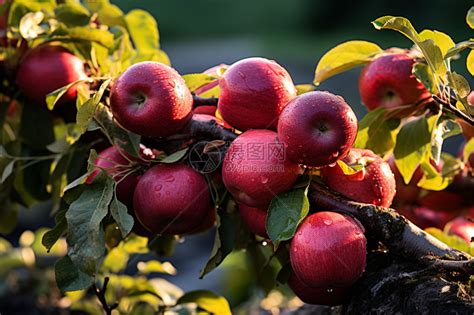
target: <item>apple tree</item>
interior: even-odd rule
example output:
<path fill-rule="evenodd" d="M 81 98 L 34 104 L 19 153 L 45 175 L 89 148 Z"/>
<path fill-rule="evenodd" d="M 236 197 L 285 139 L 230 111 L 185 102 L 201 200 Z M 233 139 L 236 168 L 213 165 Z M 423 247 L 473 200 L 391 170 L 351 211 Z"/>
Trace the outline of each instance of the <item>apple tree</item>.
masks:
<path fill-rule="evenodd" d="M 474 76 L 474 40 L 455 43 L 447 34 L 430 29 L 419 31 L 404 17 L 382 16 L 371 23 L 378 30 L 395 30 L 408 38 L 408 48 L 382 48 L 374 43 L 360 40 L 345 42 L 328 51 L 316 65 L 314 83 L 295 85 L 286 68 L 267 58 L 247 58 L 230 65 L 219 64 L 203 72 L 182 75 L 172 68 L 167 54 L 160 48 L 157 22 L 148 12 L 138 9 L 126 13 L 108 1 L 0 0 L 0 123 L 3 127 L 0 136 L 0 233 L 7 235 L 15 228 L 19 207 L 30 208 L 48 200 L 55 227 L 22 234 L 18 249 L 0 237 L 0 261 L 5 261 L 6 270 L 22 267 L 36 268 L 40 259 L 53 260 L 55 285 L 69 302 L 68 307 L 92 313 L 160 314 L 165 312 L 231 314 L 227 299 L 207 290 L 184 292 L 160 276 L 176 274 L 176 270 L 166 259 L 182 236 L 214 230 L 214 244 L 198 277 L 202 278 L 220 266 L 231 253 L 245 251 L 252 261 L 258 289 L 265 296 L 280 294 L 278 309 L 292 310 L 296 299 L 299 313 L 320 312 L 322 305 L 335 306 L 346 313 L 383 312 L 473 312 L 471 282 L 474 271 L 473 249 L 474 211 L 474 98 L 467 79 L 450 67 L 467 51 L 467 71 Z M 358 85 L 367 114 L 359 121 L 343 97 L 317 88 L 322 81 L 357 66 L 363 66 Z M 462 134 L 466 139 L 457 156 L 442 151 L 444 140 Z M 466 14 L 467 25 L 474 29 L 474 8 Z"/>

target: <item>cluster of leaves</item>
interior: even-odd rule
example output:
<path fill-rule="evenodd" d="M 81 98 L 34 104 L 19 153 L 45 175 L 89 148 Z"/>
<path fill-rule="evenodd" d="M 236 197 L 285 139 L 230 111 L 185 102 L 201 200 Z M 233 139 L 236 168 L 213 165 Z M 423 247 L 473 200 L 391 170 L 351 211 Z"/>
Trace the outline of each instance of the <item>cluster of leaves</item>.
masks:
<path fill-rule="evenodd" d="M 126 14 L 108 1 L 91 1 L 84 5 L 74 0 L 57 2 L 53 0 L 17 0 L 10 5 L 8 20 L 8 38 L 26 42 L 29 49 L 48 43 L 65 47 L 83 60 L 86 65 L 88 77 L 50 93 L 47 98 L 47 110 L 20 97 L 15 101 L 5 95 L 0 95 L 1 106 L 0 121 L 2 127 L 0 153 L 1 186 L 0 193 L 0 232 L 7 233 L 14 229 L 19 205 L 29 208 L 42 201 L 52 200 L 57 226 L 42 235 L 42 244 L 47 251 L 53 251 L 63 236 L 67 236 L 67 254 L 56 262 L 55 271 L 57 284 L 61 291 L 83 291 L 70 295 L 78 309 L 89 309 L 93 313 L 101 313 L 96 298 L 85 291 L 104 276 L 130 269 L 129 256 L 148 253 L 147 239 L 130 235 L 134 220 L 127 212 L 127 207 L 117 199 L 115 192 L 116 182 L 104 172 L 100 173 L 90 185 L 83 184 L 92 171 L 97 154 L 91 147 L 105 140 L 120 147 L 132 157 L 139 157 L 140 136 L 124 130 L 113 123 L 107 105 L 107 94 L 111 81 L 130 65 L 142 61 L 156 61 L 169 64 L 169 58 L 159 47 L 159 35 L 156 21 L 147 11 L 133 10 Z M 230 314 L 229 305 L 224 299 L 208 291 L 196 291 L 185 294 L 173 285 L 172 294 L 163 289 L 172 285 L 161 279 L 148 279 L 150 273 L 175 273 L 174 269 L 157 261 L 138 262 L 139 275 L 135 277 L 120 275 L 111 276 L 108 293 L 111 300 L 118 300 L 126 296 L 118 308 L 125 307 L 124 312 L 149 313 L 173 308 L 180 311 L 198 308 L 213 313 Z M 74 84 L 78 89 L 76 104 L 77 113 L 75 122 L 69 123 L 51 113 L 60 97 Z M 171 252 L 175 238 L 159 237 L 150 241 L 150 247 L 162 254 Z M 1 48 L 0 60 L 15 64 L 17 56 L 8 48 Z M 164 163 L 172 163 L 183 158 L 186 149 L 171 155 L 157 157 Z M 13 102 L 17 108 L 12 114 L 6 111 Z M 94 131 L 99 131 L 105 136 L 89 137 Z"/>
<path fill-rule="evenodd" d="M 379 108 L 368 113 L 359 123 L 359 130 L 355 145 L 357 147 L 370 149 L 381 156 L 394 155 L 395 162 L 403 177 L 405 183 L 409 183 L 416 169 L 421 165 L 424 175 L 418 183 L 419 187 L 430 190 L 443 190 L 451 183 L 454 177 L 462 168 L 461 161 L 446 153 L 441 153 L 444 140 L 460 133 L 461 129 L 456 121 L 456 117 L 448 110 L 431 113 L 424 103 L 408 105 L 393 109 Z M 468 81 L 461 75 L 451 70 L 451 61 L 457 58 L 460 52 L 466 49 L 471 49 L 467 57 L 467 68 L 474 76 L 474 40 L 470 39 L 456 44 L 447 34 L 434 30 L 424 30 L 418 33 L 408 19 L 401 17 L 385 16 L 377 19 L 372 23 L 377 30 L 390 29 L 400 32 L 413 42 L 414 46 L 411 53 L 418 58 L 413 67 L 413 73 L 432 94 L 449 103 L 456 97 L 456 107 L 472 118 L 474 107 L 467 103 L 467 97 L 470 91 Z M 316 85 L 330 77 L 354 67 L 370 63 L 373 59 L 386 52 L 376 44 L 365 41 L 348 41 L 337 46 L 326 53 L 319 62 L 316 69 L 314 83 Z M 466 18 L 468 25 L 472 28 L 474 10 L 470 9 Z M 441 171 L 436 170 L 430 161 L 438 163 L 442 158 L 445 162 Z M 399 116 L 411 116 L 416 118 L 404 119 Z"/>

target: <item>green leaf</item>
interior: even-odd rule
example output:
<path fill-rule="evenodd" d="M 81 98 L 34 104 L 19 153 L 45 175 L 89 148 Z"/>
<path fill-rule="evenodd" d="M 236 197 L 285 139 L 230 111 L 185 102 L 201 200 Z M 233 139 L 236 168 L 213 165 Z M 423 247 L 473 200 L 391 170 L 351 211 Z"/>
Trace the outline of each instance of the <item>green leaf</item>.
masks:
<path fill-rule="evenodd" d="M 54 31 L 50 35 L 50 40 L 79 40 L 88 42 L 90 41 L 95 42 L 103 46 L 108 48 L 112 48 L 114 44 L 114 35 L 106 30 L 91 28 L 90 27 L 82 26 L 69 27 L 61 23 L 60 23 Z"/>
<path fill-rule="evenodd" d="M 215 76 L 210 74 L 202 73 L 197 73 L 195 74 L 187 74 L 182 76 L 185 81 L 186 84 L 190 91 L 193 92 L 199 88 L 205 85 L 213 82 L 219 79 Z"/>
<path fill-rule="evenodd" d="M 454 42 L 450 36 L 442 32 L 434 30 L 430 30 L 426 29 L 419 33 L 419 35 L 422 40 L 426 40 L 429 39 L 433 40 L 437 47 L 439 47 L 443 56 L 445 56 L 447 52 L 455 46 Z"/>
<path fill-rule="evenodd" d="M 439 33 L 441 32 L 435 33 L 429 30 L 421 37 L 414 28 L 409 20 L 403 17 L 385 16 L 379 18 L 372 23 L 376 29 L 380 30 L 383 29 L 389 29 L 397 31 L 401 33 L 407 37 L 419 47 L 433 72 L 442 76 L 447 72 L 447 68 L 444 62 L 442 51 L 435 41 L 442 41 L 444 46 L 447 38 Z M 431 34 L 436 39 L 430 38 Z"/>
<path fill-rule="evenodd" d="M 217 223 L 217 226 L 215 234 L 214 244 L 209 258 L 205 266 L 200 273 L 200 277 L 201 279 L 207 274 L 218 266 L 219 266 L 228 254 L 232 252 L 235 244 L 235 236 L 236 230 L 235 223 L 232 217 L 228 212 L 224 211 L 219 211 L 216 219 Z M 235 205 L 232 201 L 227 206 L 235 207 Z"/>
<path fill-rule="evenodd" d="M 93 96 L 93 97 L 88 100 L 77 108 L 76 122 L 81 134 L 87 131 L 89 126 L 90 122 L 94 116 L 96 109 L 100 102 L 106 89 L 109 85 L 112 79 L 106 79 L 101 85 L 99 89 Z"/>
<path fill-rule="evenodd" d="M 467 242 L 456 235 L 449 235 L 444 231 L 440 230 L 436 228 L 427 228 L 425 231 L 438 239 L 449 246 L 467 253 L 471 255 L 474 255 L 474 246 L 468 244 Z"/>
<path fill-rule="evenodd" d="M 97 264 L 104 254 L 105 248 L 104 231 L 102 225 L 102 221 L 108 213 L 108 209 L 113 197 L 113 193 L 114 181 L 103 173 L 99 174 L 91 185 L 87 185 L 79 198 L 72 202 L 66 214 L 68 226 L 68 232 L 69 256 L 76 266 L 81 270 L 89 274 L 94 274 Z"/>
<path fill-rule="evenodd" d="M 71 2 L 58 5 L 55 9 L 55 16 L 57 20 L 67 25 L 72 26 L 81 26 L 85 25 L 89 23 L 91 17 L 89 11 L 79 3 Z"/>
<path fill-rule="evenodd" d="M 466 66 L 469 72 L 473 77 L 474 75 L 474 51 L 470 51 L 470 52 L 467 57 L 466 64 Z"/>
<path fill-rule="evenodd" d="M 474 6 L 472 7 L 471 7 L 467 13 L 466 18 L 466 23 L 471 27 L 469 28 L 474 29 Z"/>
<path fill-rule="evenodd" d="M 474 138 L 472 138 L 468 140 L 464 147 L 463 152 L 463 162 L 466 163 L 467 163 L 471 154 L 474 153 Z"/>
<path fill-rule="evenodd" d="M 187 153 L 189 149 L 190 148 L 186 148 L 175 152 L 170 155 L 165 157 L 159 162 L 164 163 L 170 164 L 175 163 L 181 160 Z"/>
<path fill-rule="evenodd" d="M 162 273 L 164 274 L 175 275 L 177 271 L 176 270 L 175 268 L 171 263 L 167 262 L 162 263 L 158 261 L 154 260 L 150 260 L 152 261 L 143 262 L 143 261 L 138 263 L 137 266 L 138 271 L 142 274 L 149 275 L 147 274 L 154 273 Z"/>
<path fill-rule="evenodd" d="M 86 3 L 89 9 L 93 12 L 98 14 L 98 20 L 102 23 L 110 26 L 117 25 L 125 27 L 124 15 L 122 11 L 118 6 L 111 4 L 109 0 L 102 0 L 98 1 L 87 1 Z"/>
<path fill-rule="evenodd" d="M 359 128 L 354 147 L 370 149 L 379 155 L 383 155 L 394 148 L 395 144 L 395 139 L 398 131 L 399 119 L 386 119 L 387 111 L 385 108 L 380 107 L 368 113 L 359 122 Z"/>
<path fill-rule="evenodd" d="M 12 174 L 16 160 L 12 160 L 7 164 L 3 170 L 2 175 L 0 181 L 0 183 L 4 183 L 7 178 Z"/>
<path fill-rule="evenodd" d="M 115 124 L 112 118 L 112 115 L 109 110 L 105 106 L 100 103 L 97 107 L 95 118 L 101 129 L 104 134 L 111 140 L 112 144 L 120 147 L 133 157 L 140 157 L 140 151 L 139 147 L 141 138 L 139 135 L 127 131 L 121 128 Z"/>
<path fill-rule="evenodd" d="M 438 87 L 437 87 L 433 73 L 430 68 L 426 63 L 422 62 L 416 62 L 413 66 L 412 72 L 420 82 L 422 82 L 426 89 L 429 90 L 432 94 L 436 94 L 438 91 Z"/>
<path fill-rule="evenodd" d="M 57 284 L 59 288 L 62 292 L 71 291 L 83 290 L 89 288 L 93 282 L 93 278 L 87 274 L 81 271 L 76 267 L 72 261 L 69 256 L 65 256 L 57 261 L 55 265 L 55 277 Z"/>
<path fill-rule="evenodd" d="M 444 57 L 446 59 L 451 58 L 454 56 L 455 56 L 465 49 L 467 48 L 474 49 L 474 39 L 469 39 L 471 40 L 464 41 L 456 44 L 455 46 L 448 50 L 448 51 Z"/>
<path fill-rule="evenodd" d="M 470 87 L 468 81 L 461 75 L 455 72 L 453 72 L 448 74 L 448 82 L 450 86 L 455 92 L 458 97 L 459 98 L 463 99 L 467 97 L 469 95 L 470 91 Z"/>
<path fill-rule="evenodd" d="M 352 165 L 346 164 L 342 159 L 337 161 L 338 167 L 342 170 L 345 175 L 352 175 L 357 173 L 363 170 L 364 168 L 364 164 L 350 164 Z"/>
<path fill-rule="evenodd" d="M 291 239 L 294 235 L 298 226 L 307 215 L 309 211 L 309 203 L 307 195 L 307 189 L 295 189 L 285 193 L 280 194 L 274 198 L 273 198 L 269 207 L 266 222 L 266 228 L 269 236 L 272 241 L 275 242 L 283 241 Z"/>
<path fill-rule="evenodd" d="M 117 185 L 114 185 L 114 196 L 110 205 L 110 212 L 113 218 L 119 227 L 122 235 L 124 238 L 130 233 L 132 229 L 134 224 L 134 220 L 132 216 L 128 212 L 127 207 L 123 203 L 118 200 L 115 189 Z"/>
<path fill-rule="evenodd" d="M 416 169 L 426 154 L 427 146 L 430 147 L 431 141 L 431 132 L 428 123 L 428 119 L 425 117 L 420 117 L 405 124 L 401 129 L 397 136 L 396 145 L 394 151 L 395 162 L 404 180 L 405 184 L 409 183 Z"/>
<path fill-rule="evenodd" d="M 126 14 L 125 19 L 127 26 L 128 30 L 135 45 L 138 50 L 145 51 L 155 50 L 160 48 L 159 43 L 159 38 L 158 27 L 155 18 L 151 14 L 146 11 L 139 9 L 135 9 Z"/>
<path fill-rule="evenodd" d="M 295 85 L 297 91 L 297 95 L 300 95 L 308 92 L 315 91 L 316 89 L 316 87 L 312 84 L 299 84 Z"/>
<path fill-rule="evenodd" d="M 120 245 L 110 250 L 106 256 L 103 263 L 101 267 L 103 269 L 114 273 L 118 273 L 124 270 L 127 266 L 129 259 L 130 255 L 125 251 L 123 249 Z"/>
<path fill-rule="evenodd" d="M 50 93 L 46 96 L 46 100 L 47 106 L 49 110 L 53 110 L 56 104 L 63 95 L 72 87 L 80 83 L 87 81 L 89 79 L 79 79 L 81 80 L 77 80 Z"/>
<path fill-rule="evenodd" d="M 192 303 L 197 303 L 198 307 L 212 314 L 227 315 L 232 314 L 229 303 L 225 298 L 218 295 L 210 291 L 204 290 L 198 290 L 194 291 L 188 292 L 178 299 L 176 303 L 177 305 L 181 304 Z"/>
<path fill-rule="evenodd" d="M 47 249 L 48 253 L 54 245 L 59 239 L 67 229 L 67 222 L 65 217 L 66 211 L 67 210 L 63 209 L 56 214 L 55 219 L 56 224 L 54 228 L 45 233 L 42 238 L 42 242 L 43 246 Z"/>
<path fill-rule="evenodd" d="M 315 75 L 314 84 L 317 85 L 328 78 L 335 75 L 360 65 L 370 62 L 373 56 L 384 51 L 379 46 L 373 43 L 365 41 L 348 41 L 333 48 L 323 55 L 316 68 Z"/>

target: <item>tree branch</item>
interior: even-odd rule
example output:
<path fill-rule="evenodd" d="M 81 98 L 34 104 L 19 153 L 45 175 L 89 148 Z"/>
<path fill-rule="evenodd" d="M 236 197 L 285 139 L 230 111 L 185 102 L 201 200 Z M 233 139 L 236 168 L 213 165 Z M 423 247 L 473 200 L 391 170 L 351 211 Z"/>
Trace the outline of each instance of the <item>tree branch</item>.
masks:
<path fill-rule="evenodd" d="M 439 108 L 441 104 L 445 110 L 453 114 L 457 117 L 463 120 L 468 123 L 472 126 L 474 126 L 474 119 L 457 108 L 451 101 L 451 100 L 448 102 L 435 95 L 433 95 L 434 105 L 435 103 L 438 107 Z"/>
<path fill-rule="evenodd" d="M 447 271 L 461 271 L 469 273 L 474 273 L 474 263 L 471 257 L 467 254 L 463 252 L 452 248 L 419 228 L 393 209 L 367 204 L 352 201 L 337 193 L 330 191 L 327 187 L 320 183 L 315 182 L 311 184 L 311 190 L 309 195 L 310 203 L 319 208 L 350 214 L 359 220 L 367 230 L 390 249 L 395 251 L 410 259 L 414 259 L 427 266 L 435 264 Z M 459 261 L 453 264 L 453 260 Z"/>
<path fill-rule="evenodd" d="M 193 94 L 193 106 L 194 108 L 200 106 L 217 106 L 219 98 L 204 98 Z"/>
<path fill-rule="evenodd" d="M 114 304 L 109 306 L 106 300 L 105 294 L 107 289 L 107 286 L 109 282 L 109 277 L 105 277 L 102 289 L 98 289 L 95 283 L 92 286 L 93 289 L 95 294 L 100 302 L 104 311 L 106 315 L 110 315 L 112 314 L 112 310 L 118 307 L 118 303 L 114 303 Z"/>

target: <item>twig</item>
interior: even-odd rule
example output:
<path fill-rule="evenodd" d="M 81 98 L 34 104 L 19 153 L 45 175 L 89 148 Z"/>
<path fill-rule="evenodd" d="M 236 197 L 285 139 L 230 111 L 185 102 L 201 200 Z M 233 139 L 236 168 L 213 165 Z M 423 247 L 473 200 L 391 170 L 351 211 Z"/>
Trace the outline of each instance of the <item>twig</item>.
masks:
<path fill-rule="evenodd" d="M 111 304 L 113 305 L 108 305 L 105 295 L 109 281 L 109 277 L 105 277 L 102 289 L 98 289 L 95 283 L 92 286 L 93 289 L 95 294 L 100 302 L 104 311 L 106 315 L 110 315 L 112 314 L 112 310 L 118 307 L 118 303 Z"/>
<path fill-rule="evenodd" d="M 433 101 L 434 99 L 436 105 L 443 105 L 445 109 L 453 114 L 459 118 L 465 121 L 471 125 L 472 126 L 474 126 L 474 119 L 460 110 L 453 104 L 442 99 L 435 95 L 433 95 Z"/>
<path fill-rule="evenodd" d="M 193 107 L 204 106 L 217 106 L 219 98 L 204 98 L 193 94 Z"/>

